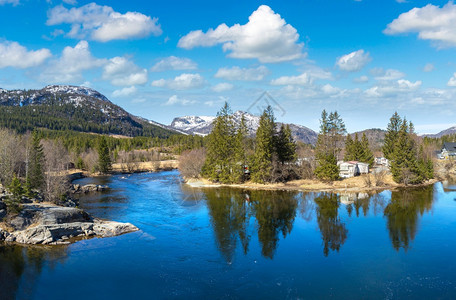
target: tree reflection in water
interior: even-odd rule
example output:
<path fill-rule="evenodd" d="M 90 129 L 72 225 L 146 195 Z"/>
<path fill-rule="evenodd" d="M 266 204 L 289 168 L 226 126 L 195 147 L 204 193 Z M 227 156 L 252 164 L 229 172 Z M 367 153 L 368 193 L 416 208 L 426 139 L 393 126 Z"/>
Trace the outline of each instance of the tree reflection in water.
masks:
<path fill-rule="evenodd" d="M 421 216 L 432 208 L 434 191 L 432 186 L 415 189 L 406 189 L 394 192 L 392 192 L 390 203 L 385 207 L 384 214 L 387 219 L 387 226 L 393 247 L 398 251 L 401 247 L 406 251 L 409 249 L 411 240 L 412 242 L 416 235 L 419 220 Z"/>
<path fill-rule="evenodd" d="M 248 251 L 250 236 L 248 229 L 249 221 L 251 214 L 251 204 L 248 200 L 248 194 L 232 189 L 206 189 L 204 192 L 207 200 L 207 204 L 218 247 L 227 261 L 231 262 L 235 252 L 238 239 L 241 242 L 245 255 Z"/>
<path fill-rule="evenodd" d="M 251 237 L 249 232 L 250 219 L 255 216 L 258 230 L 258 238 L 262 248 L 262 256 L 269 258 L 273 258 L 278 242 L 280 233 L 285 237 L 291 232 L 296 213 L 298 202 L 296 198 L 297 193 L 270 191 L 244 191 L 232 189 L 208 189 L 204 191 L 206 196 L 211 220 L 218 246 L 222 254 L 228 262 L 232 261 L 238 241 L 242 244 L 243 252 L 247 254 Z"/>
<path fill-rule="evenodd" d="M 255 211 L 256 218 L 258 226 L 258 238 L 262 246 L 262 256 L 272 259 L 276 250 L 279 239 L 279 235 L 281 232 L 284 238 L 291 232 L 296 215 L 296 210 L 298 206 L 298 201 L 296 197 L 297 193 L 288 192 L 254 191 L 251 194 L 252 201 Z"/>
<path fill-rule="evenodd" d="M 20 291 L 21 298 L 27 298 L 31 295 L 36 281 L 46 261 L 52 263 L 51 268 L 55 262 L 61 262 L 67 257 L 66 246 L 56 246 L 52 247 L 40 246 L 34 246 L 24 247 L 13 245 L 0 244 L 0 299 L 16 299 Z"/>
<path fill-rule="evenodd" d="M 335 251 L 339 251 L 341 246 L 343 245 L 347 237 L 348 231 L 345 224 L 341 222 L 340 218 L 338 214 L 338 210 L 340 203 L 337 194 L 329 193 L 321 193 L 313 199 L 317 205 L 316 211 L 317 217 L 317 222 L 320 230 L 324 248 L 323 252 L 325 256 L 328 256 L 330 250 Z"/>

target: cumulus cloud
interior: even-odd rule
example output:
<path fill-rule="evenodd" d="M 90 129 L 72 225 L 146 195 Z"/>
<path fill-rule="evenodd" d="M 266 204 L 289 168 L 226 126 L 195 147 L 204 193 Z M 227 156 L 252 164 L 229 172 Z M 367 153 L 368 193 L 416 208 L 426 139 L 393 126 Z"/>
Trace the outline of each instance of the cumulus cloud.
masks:
<path fill-rule="evenodd" d="M 415 91 L 422 85 L 422 81 L 411 82 L 407 80 L 403 79 L 398 80 L 384 85 L 377 85 L 372 87 L 365 91 L 365 95 L 369 97 L 378 98 L 396 96 L 397 94 L 410 92 Z"/>
<path fill-rule="evenodd" d="M 185 98 L 180 98 L 176 95 L 173 95 L 163 104 L 167 106 L 179 104 L 184 106 L 194 104 L 198 102 L 194 100 L 183 99 Z"/>
<path fill-rule="evenodd" d="M 365 50 L 362 49 L 355 51 L 345 55 L 339 58 L 336 63 L 340 70 L 351 72 L 358 71 L 362 69 L 365 65 L 371 61 L 371 58 L 368 52 L 364 52 L 364 51 Z"/>
<path fill-rule="evenodd" d="M 199 88 L 205 85 L 206 81 L 204 79 L 200 74 L 185 73 L 178 76 L 173 79 L 160 79 L 154 81 L 150 84 L 155 87 L 163 87 L 174 90 L 184 90 L 196 88 Z"/>
<path fill-rule="evenodd" d="M 418 38 L 425 40 L 429 40 L 439 47 L 452 46 L 456 46 L 456 26 L 454 25 L 456 22 L 456 5 L 451 1 L 441 8 L 435 5 L 429 4 L 421 8 L 414 8 L 407 12 L 403 13 L 396 19 L 391 22 L 384 31 L 385 34 L 392 35 L 406 33 L 418 33 Z"/>
<path fill-rule="evenodd" d="M 192 70 L 197 69 L 197 63 L 188 58 L 180 58 L 175 56 L 171 56 L 166 58 L 165 58 L 156 63 L 151 69 L 151 71 L 156 72 L 171 70 Z"/>
<path fill-rule="evenodd" d="M 0 68 L 10 67 L 19 68 L 23 68 L 21 69 L 37 66 L 41 64 L 52 55 L 49 49 L 45 49 L 45 48 L 33 51 L 28 49 L 16 42 L 7 41 L 3 42 L 0 42 Z"/>
<path fill-rule="evenodd" d="M 381 69 L 375 69 L 371 70 L 371 73 L 377 76 L 374 77 L 374 78 L 379 81 L 390 81 L 399 79 L 405 77 L 405 74 L 398 70 L 394 69 L 387 69 L 386 71 L 380 68 Z"/>
<path fill-rule="evenodd" d="M 318 69 L 313 70 L 309 70 L 297 76 L 283 76 L 273 80 L 269 83 L 272 85 L 292 85 L 309 86 L 313 84 L 316 79 L 331 79 L 332 77 L 331 73 Z"/>
<path fill-rule="evenodd" d="M 72 38 L 89 38 L 96 41 L 105 42 L 113 40 L 121 40 L 146 37 L 152 34 L 157 36 L 163 34 L 157 18 L 153 18 L 137 12 L 128 12 L 124 14 L 114 11 L 110 6 L 100 6 L 95 3 L 91 3 L 81 7 L 68 9 L 61 5 L 55 7 L 49 11 L 46 24 L 50 26 L 62 24 L 71 24 L 71 30 L 66 34 Z"/>
<path fill-rule="evenodd" d="M 212 90 L 216 92 L 223 92 L 232 90 L 234 87 L 234 85 L 233 84 L 224 82 L 225 83 L 220 83 L 212 87 Z"/>
<path fill-rule="evenodd" d="M 189 49 L 196 47 L 210 47 L 221 43 L 223 50 L 229 52 L 228 57 L 244 59 L 254 58 L 264 63 L 273 63 L 294 60 L 303 57 L 302 51 L 304 44 L 298 42 L 299 36 L 296 29 L 289 24 L 277 14 L 269 7 L 265 5 L 261 5 L 257 10 L 253 12 L 249 18 L 249 22 L 244 25 L 236 24 L 230 27 L 225 24 L 221 24 L 215 29 L 210 29 L 205 33 L 201 30 L 192 31 L 180 39 L 178 43 L 178 47 Z"/>
<path fill-rule="evenodd" d="M 81 82 L 83 79 L 82 72 L 91 69 L 103 66 L 107 61 L 104 59 L 98 59 L 93 57 L 89 49 L 89 45 L 87 41 L 81 41 L 74 47 L 66 46 L 58 59 L 51 61 L 47 68 L 40 74 L 40 79 L 45 82 L 60 83 Z"/>
<path fill-rule="evenodd" d="M 452 77 L 449 80 L 447 84 L 447 85 L 452 87 L 456 87 L 456 73 L 454 73 Z"/>
<path fill-rule="evenodd" d="M 218 78 L 222 78 L 228 80 L 254 81 L 258 81 L 263 80 L 265 76 L 266 76 L 270 73 L 268 69 L 264 66 L 260 66 L 256 68 L 241 68 L 236 66 L 229 68 L 220 68 L 214 76 L 214 77 Z"/>
<path fill-rule="evenodd" d="M 130 86 L 132 87 L 127 87 L 117 90 L 115 90 L 112 94 L 113 97 L 127 97 L 132 95 L 136 93 L 137 92 L 137 88 L 134 86 Z"/>
<path fill-rule="evenodd" d="M 432 63 L 428 63 L 424 66 L 423 71 L 425 72 L 429 72 L 433 71 L 435 67 L 434 66 Z"/>
<path fill-rule="evenodd" d="M 141 69 L 135 64 L 131 61 L 124 57 L 115 57 L 110 59 L 103 69 L 103 73 L 102 78 L 105 80 L 109 80 L 113 85 L 118 86 L 124 86 L 141 85 L 146 83 L 148 79 L 148 74 L 146 69 Z"/>

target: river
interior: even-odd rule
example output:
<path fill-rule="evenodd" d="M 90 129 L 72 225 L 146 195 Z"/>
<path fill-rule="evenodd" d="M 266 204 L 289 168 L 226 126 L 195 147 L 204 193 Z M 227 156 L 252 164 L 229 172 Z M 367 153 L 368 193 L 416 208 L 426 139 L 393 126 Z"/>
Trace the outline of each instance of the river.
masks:
<path fill-rule="evenodd" d="M 456 264 L 454 260 L 456 245 L 456 185 L 438 183 L 431 187 L 373 194 L 358 194 L 336 195 L 329 193 L 309 193 L 274 191 L 252 191 L 224 188 L 191 189 L 183 184 L 177 171 L 158 172 L 83 179 L 76 182 L 106 184 L 112 188 L 107 193 L 82 196 L 79 203 L 82 208 L 96 217 L 135 224 L 141 231 L 111 238 L 82 240 L 69 246 L 39 247 L 25 247 L 0 245 L 0 299 L 239 299 L 317 299 L 321 298 L 350 299 L 358 298 L 381 299 L 456 299 Z"/>

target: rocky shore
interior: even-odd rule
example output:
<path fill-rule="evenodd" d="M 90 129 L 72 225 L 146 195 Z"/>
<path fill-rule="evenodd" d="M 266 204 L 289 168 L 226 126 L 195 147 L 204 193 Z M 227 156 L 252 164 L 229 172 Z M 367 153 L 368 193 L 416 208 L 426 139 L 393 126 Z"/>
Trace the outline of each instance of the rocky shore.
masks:
<path fill-rule="evenodd" d="M 84 211 L 75 207 L 75 202 L 69 198 L 62 207 L 55 204 L 42 202 L 42 198 L 36 199 L 23 199 L 19 212 L 8 211 L 9 208 L 3 200 L 7 200 L 10 195 L 0 187 L 0 241 L 23 244 L 36 245 L 40 244 L 47 245 L 68 244 L 81 238 L 94 237 L 98 237 L 102 238 L 115 236 L 139 230 L 137 227 L 129 223 L 123 223 L 98 219 L 94 218 Z M 94 186 L 79 187 L 74 192 L 84 193 L 104 190 L 108 187 Z"/>

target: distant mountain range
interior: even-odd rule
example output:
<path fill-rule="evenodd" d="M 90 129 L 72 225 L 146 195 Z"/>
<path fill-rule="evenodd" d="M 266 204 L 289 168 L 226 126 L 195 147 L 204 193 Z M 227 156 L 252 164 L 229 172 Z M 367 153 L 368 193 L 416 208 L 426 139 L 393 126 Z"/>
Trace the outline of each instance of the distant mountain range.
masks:
<path fill-rule="evenodd" d="M 178 117 L 173 120 L 170 127 L 185 132 L 189 134 L 206 135 L 211 132 L 215 118 L 214 116 L 186 116 L 182 117 Z M 301 125 L 289 124 L 293 137 L 298 141 L 308 144 L 315 145 L 318 134 L 313 130 Z M 233 115 L 235 124 L 240 124 L 242 115 L 244 116 L 249 135 L 254 136 L 259 126 L 259 121 L 260 117 L 252 114 L 240 111 L 236 111 Z M 283 123 L 277 123 L 278 127 Z"/>
<path fill-rule="evenodd" d="M 73 130 L 77 131 L 130 136 L 148 136 L 167 137 L 173 134 L 181 133 L 167 126 L 135 116 L 109 101 L 107 97 L 95 90 L 89 88 L 64 85 L 50 85 L 38 90 L 10 90 L 0 89 L 0 126 L 17 130 L 23 132 L 37 128 L 44 128 L 58 130 Z"/>
<path fill-rule="evenodd" d="M 456 126 L 454 126 L 440 132 L 436 134 L 428 134 L 422 135 L 423 137 L 438 138 L 439 138 L 446 135 L 451 135 L 456 134 Z"/>

